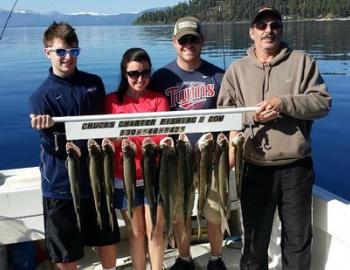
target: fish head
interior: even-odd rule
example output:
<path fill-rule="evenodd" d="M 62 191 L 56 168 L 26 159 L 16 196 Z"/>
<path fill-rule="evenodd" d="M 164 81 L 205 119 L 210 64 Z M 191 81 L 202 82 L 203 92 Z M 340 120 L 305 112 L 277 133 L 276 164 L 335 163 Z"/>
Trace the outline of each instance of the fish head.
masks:
<path fill-rule="evenodd" d="M 213 134 L 211 133 L 204 133 L 200 138 L 197 143 L 197 148 L 198 146 L 199 151 L 204 152 L 202 151 L 208 152 L 212 151 L 214 145 L 214 141 Z"/>
<path fill-rule="evenodd" d="M 176 142 L 176 147 L 177 151 L 185 151 L 186 149 L 186 142 L 182 140 L 178 139 Z"/>
<path fill-rule="evenodd" d="M 79 147 L 75 144 L 72 142 L 67 142 L 66 145 L 66 152 L 69 157 L 75 157 L 73 156 L 81 157 L 81 151 Z"/>
<path fill-rule="evenodd" d="M 127 157 L 135 156 L 136 152 L 136 144 L 132 141 L 128 139 L 123 139 L 122 144 L 122 151 L 124 156 L 129 156 Z"/>
<path fill-rule="evenodd" d="M 153 154 L 157 152 L 157 145 L 152 139 L 147 137 L 147 138 L 144 139 L 142 143 L 142 147 L 143 153 L 146 153 Z"/>
<path fill-rule="evenodd" d="M 179 133 L 178 138 L 178 140 L 187 141 L 189 141 L 187 136 L 184 132 L 180 132 L 182 133 Z"/>
<path fill-rule="evenodd" d="M 160 147 L 162 156 L 166 156 L 167 159 L 173 159 L 176 154 L 175 146 L 174 141 L 171 137 L 164 137 L 160 142 Z"/>
<path fill-rule="evenodd" d="M 115 153 L 115 149 L 114 145 L 111 140 L 110 140 L 106 138 L 105 137 L 102 141 L 101 147 L 102 145 L 102 150 L 105 152 L 111 153 Z"/>
<path fill-rule="evenodd" d="M 233 146 L 235 146 L 239 144 L 243 144 L 244 143 L 244 139 L 243 132 L 239 132 L 239 133 L 234 136 L 236 137 L 233 137 L 231 142 Z"/>
<path fill-rule="evenodd" d="M 101 148 L 95 140 L 91 139 L 89 139 L 87 143 L 88 150 L 90 155 L 97 155 L 101 153 Z"/>
<path fill-rule="evenodd" d="M 220 133 L 217 138 L 217 145 L 222 148 L 224 148 L 228 147 L 228 140 L 225 134 L 221 133 Z"/>
<path fill-rule="evenodd" d="M 160 142 L 160 147 L 161 149 L 167 147 L 174 147 L 174 142 L 172 138 L 170 137 L 167 137 L 163 138 Z"/>

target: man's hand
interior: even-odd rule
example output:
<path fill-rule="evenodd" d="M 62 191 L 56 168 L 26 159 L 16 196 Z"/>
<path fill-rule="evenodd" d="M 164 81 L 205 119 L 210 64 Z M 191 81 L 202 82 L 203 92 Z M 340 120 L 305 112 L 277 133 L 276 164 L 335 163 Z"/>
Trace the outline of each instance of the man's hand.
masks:
<path fill-rule="evenodd" d="M 256 111 L 255 115 L 253 117 L 255 122 L 258 122 L 265 123 L 272 120 L 276 119 L 281 111 L 282 107 L 282 103 L 280 98 L 278 97 L 273 97 L 257 104 L 259 107 Z"/>
<path fill-rule="evenodd" d="M 31 122 L 32 129 L 33 128 L 38 129 L 38 130 L 42 129 L 46 129 L 52 127 L 55 123 L 51 117 L 52 116 L 46 115 L 38 115 L 30 114 Z"/>

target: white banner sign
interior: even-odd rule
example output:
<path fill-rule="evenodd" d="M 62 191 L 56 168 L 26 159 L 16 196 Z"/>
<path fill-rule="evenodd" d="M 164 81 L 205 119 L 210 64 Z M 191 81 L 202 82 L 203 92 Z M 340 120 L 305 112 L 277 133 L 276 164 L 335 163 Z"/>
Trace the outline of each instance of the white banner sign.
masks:
<path fill-rule="evenodd" d="M 248 107 L 244 108 L 234 108 L 216 109 L 160 112 L 99 115 L 81 116 L 53 117 L 54 122 L 65 122 L 66 136 L 67 140 L 98 138 L 106 138 L 136 136 L 148 136 L 162 134 L 169 134 L 207 132 L 238 130 L 242 130 L 242 112 L 256 111 L 257 107 Z"/>

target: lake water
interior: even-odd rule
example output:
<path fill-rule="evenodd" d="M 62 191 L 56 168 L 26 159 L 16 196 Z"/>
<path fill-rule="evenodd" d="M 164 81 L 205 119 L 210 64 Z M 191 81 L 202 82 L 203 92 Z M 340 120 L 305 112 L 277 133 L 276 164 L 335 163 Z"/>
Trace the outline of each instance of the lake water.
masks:
<path fill-rule="evenodd" d="M 326 117 L 315 121 L 312 134 L 314 157 L 316 172 L 316 184 L 350 201 L 350 179 L 349 174 L 350 160 L 346 157 L 350 152 L 349 136 L 350 132 L 349 120 L 350 112 L 350 21 L 329 21 L 327 22 L 295 22 L 287 23 L 285 29 L 285 38 L 290 45 L 297 49 L 305 50 L 317 59 L 322 74 L 333 97 L 333 107 L 331 113 Z M 39 162 L 39 141 L 37 133 L 30 128 L 28 113 L 28 97 L 46 77 L 49 63 L 42 51 L 42 35 L 45 28 L 7 28 L 0 44 L 0 153 L 0 169 L 10 169 L 37 166 Z M 100 75 L 105 83 L 107 93 L 113 91 L 119 82 L 119 65 L 123 52 L 130 47 L 142 47 L 148 51 L 151 57 L 154 70 L 166 64 L 175 58 L 175 51 L 171 45 L 172 26 L 99 26 L 97 27 L 76 27 L 82 49 L 79 59 L 79 68 Z M 225 23 L 222 32 L 219 24 L 208 24 L 203 26 L 207 38 L 202 57 L 226 69 L 230 63 L 244 56 L 250 43 L 248 36 L 248 25 L 243 23 L 237 24 Z"/>

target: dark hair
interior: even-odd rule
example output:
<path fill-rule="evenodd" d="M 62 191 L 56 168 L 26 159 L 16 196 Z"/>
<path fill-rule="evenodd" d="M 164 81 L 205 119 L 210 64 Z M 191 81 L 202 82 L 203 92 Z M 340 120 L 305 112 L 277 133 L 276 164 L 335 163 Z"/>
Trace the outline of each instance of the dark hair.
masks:
<path fill-rule="evenodd" d="M 119 102 L 123 102 L 123 97 L 127 91 L 129 86 L 128 83 L 127 76 L 126 72 L 127 64 L 132 61 L 141 62 L 146 62 L 148 63 L 150 68 L 152 67 L 150 58 L 148 54 L 144 49 L 140 48 L 129 48 L 123 55 L 122 62 L 121 60 L 120 66 L 121 76 L 121 80 L 118 89 L 116 93 L 118 101 Z"/>
<path fill-rule="evenodd" d="M 69 24 L 65 22 L 61 22 L 57 23 L 54 21 L 46 30 L 43 37 L 43 42 L 45 47 L 49 47 L 52 46 L 53 41 L 56 37 L 57 38 L 64 40 L 67 45 L 72 46 L 79 46 L 79 43 L 77 35 L 74 28 Z"/>

